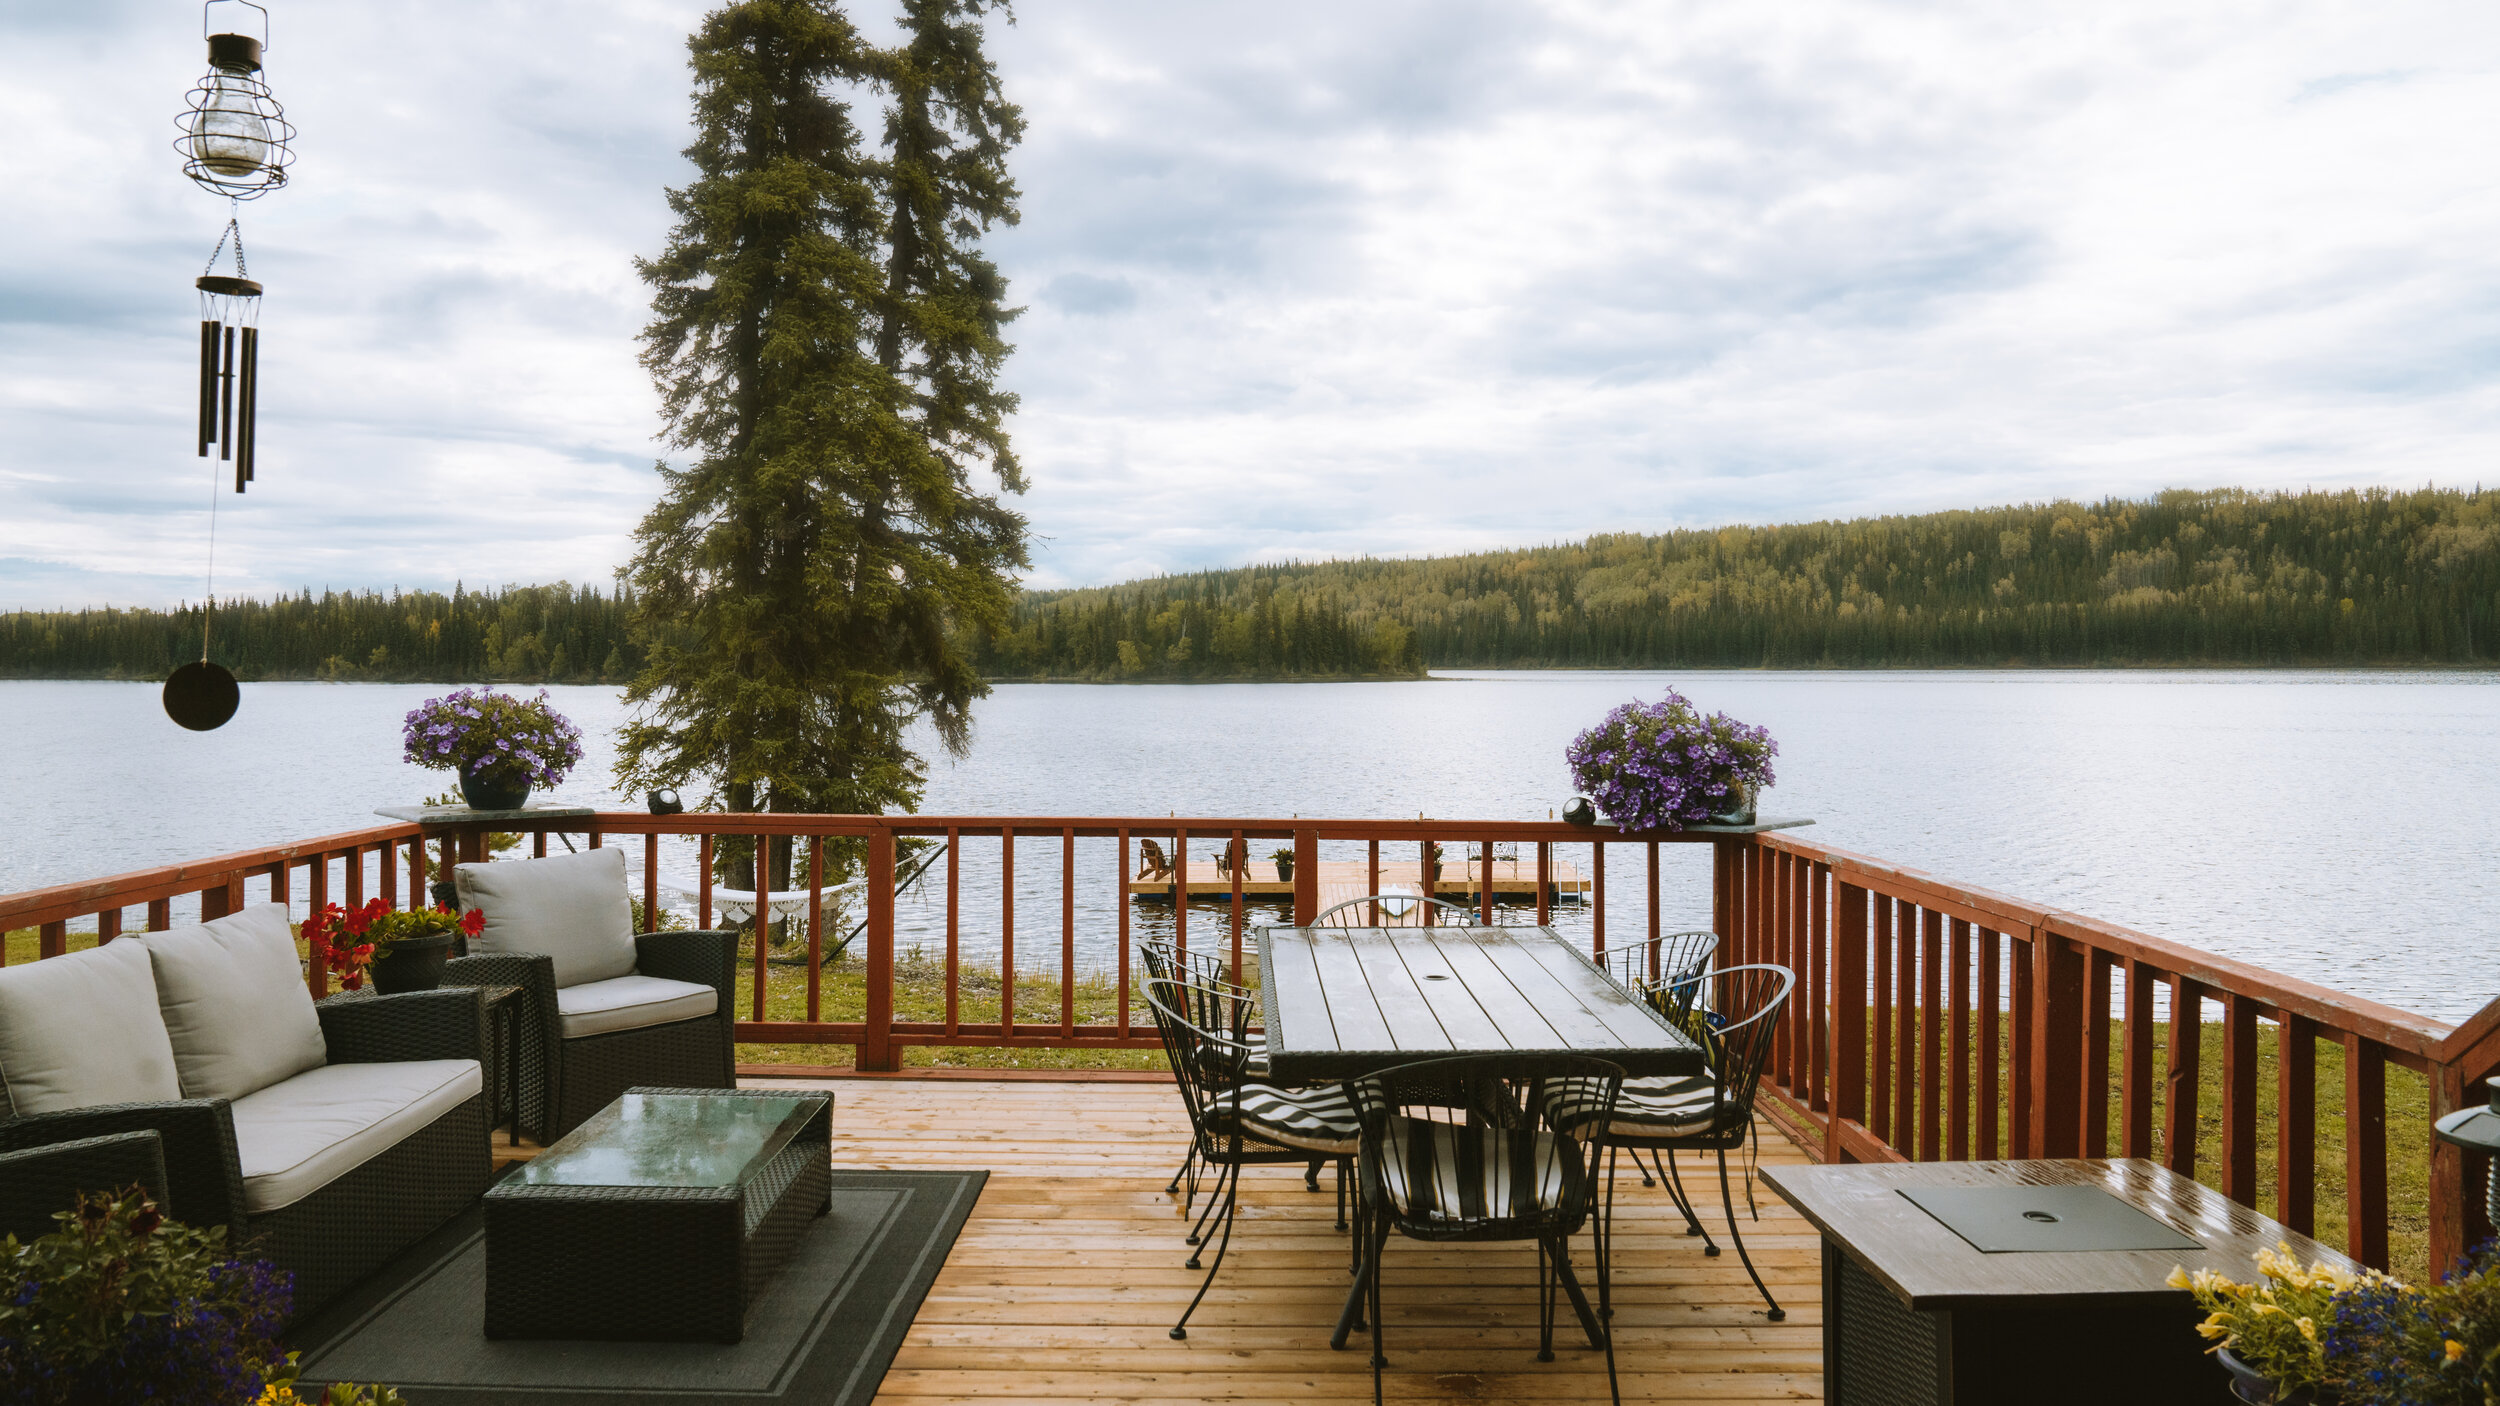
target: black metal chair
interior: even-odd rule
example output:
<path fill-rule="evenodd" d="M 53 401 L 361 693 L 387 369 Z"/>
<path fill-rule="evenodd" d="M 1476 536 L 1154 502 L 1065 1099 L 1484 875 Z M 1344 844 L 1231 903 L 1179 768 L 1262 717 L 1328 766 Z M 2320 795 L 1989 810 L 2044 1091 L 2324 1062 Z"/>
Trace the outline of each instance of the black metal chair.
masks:
<path fill-rule="evenodd" d="M 1720 941 L 1716 933 L 1705 929 L 1664 934 L 1609 948 L 1601 964 L 1613 979 L 1680 1029 L 1684 1027 L 1698 995 L 1707 995 L 1704 986 L 1688 979 L 1708 972 Z M 1656 1093 L 1660 1081 L 1645 1079 L 1627 1079 L 1627 1089 Z M 1706 1234 L 1698 1219 L 1687 1210 L 1687 1236 Z M 1657 1185 L 1649 1169 L 1634 1158 L 1644 1188 Z"/>
<path fill-rule="evenodd" d="M 1214 953 L 1184 951 L 1175 944 L 1157 937 L 1139 940 L 1140 953 L 1149 978 L 1232 986 L 1230 966 Z M 1184 1196 L 1184 1216 L 1194 1207 L 1198 1186 L 1197 1144 L 1194 1137 L 1182 1164 L 1167 1187 L 1167 1194 Z M 1253 1047 L 1243 1072 L 1251 1079 L 1264 1081 L 1268 1072 L 1264 1036 L 1246 1032 L 1242 1038 Z M 1338 1230 L 1349 1229 L 1346 1207 L 1350 1186 L 1347 1167 L 1341 1162 L 1338 1169 Z M 1328 1158 L 1311 1158 L 1305 1172 L 1306 1190 L 1318 1192 L 1318 1173 Z M 1184 1241 L 1190 1245 L 1198 1244 L 1203 1222 L 1193 1226 Z"/>
<path fill-rule="evenodd" d="M 1454 920 L 1446 925 L 1457 926 L 1477 925 L 1480 915 L 1472 908 L 1440 898 L 1423 896 L 1420 892 L 1389 892 L 1348 899 L 1323 909 L 1306 927 L 1334 926 L 1349 927 L 1370 925 L 1368 909 L 1360 922 L 1351 918 L 1330 922 L 1338 914 L 1370 904 L 1391 905 L 1429 904 L 1452 915 Z M 1402 910 L 1390 916 L 1404 916 Z"/>
<path fill-rule="evenodd" d="M 1641 996 L 1672 1021 L 1681 1020 L 1697 987 L 1684 984 L 1688 978 L 1708 972 L 1720 941 L 1717 934 L 1706 929 L 1665 934 L 1607 948 L 1602 965 L 1620 986 Z M 1671 987 L 1687 1001 L 1684 1009 L 1670 1010 L 1664 1001 L 1664 992 Z"/>
<path fill-rule="evenodd" d="M 1176 1339 L 1186 1338 L 1186 1325 L 1211 1285 L 1227 1250 L 1238 1199 L 1240 1172 L 1243 1166 L 1308 1162 L 1313 1156 L 1342 1159 L 1355 1157 L 1361 1136 L 1345 1094 L 1339 1090 L 1286 1090 L 1249 1080 L 1245 1070 L 1253 1046 L 1244 1038 L 1256 997 L 1230 984 L 1151 978 L 1143 986 L 1190 1120 L 1197 1159 L 1218 1172 L 1207 1215 L 1219 1223 L 1216 1252 L 1198 1292 L 1169 1334 Z M 1201 1268 L 1202 1251 L 1191 1254 L 1186 1267 Z"/>
<path fill-rule="evenodd" d="M 1597 1195 L 1598 1134 L 1612 1119 L 1625 1072 L 1611 1062 L 1578 1056 L 1530 1056 L 1506 1052 L 1424 1061 L 1350 1081 L 1346 1087 L 1361 1125 L 1359 1235 L 1363 1256 L 1358 1278 L 1330 1345 L 1342 1349 L 1360 1310 L 1371 1322 L 1376 1403 L 1380 1400 L 1383 1347 L 1382 1287 L 1385 1247 L 1391 1232 L 1434 1243 L 1535 1241 L 1539 1248 L 1540 1361 L 1551 1361 L 1557 1288 L 1569 1298 L 1592 1346 L 1605 1350 L 1611 1391 L 1620 1403 L 1611 1334 L 1603 1321 L 1610 1309 L 1606 1215 Z M 1569 1240 L 1592 1223 L 1599 1304 L 1593 1308 L 1570 1265 Z"/>
<path fill-rule="evenodd" d="M 1608 1199 L 1611 1206 L 1615 1153 L 1629 1150 L 1637 1167 L 1642 1152 L 1648 1152 L 1692 1232 L 1703 1236 L 1705 1256 L 1719 1255 L 1676 1171 L 1673 1154 L 1685 1150 L 1715 1153 L 1729 1235 L 1773 1322 L 1786 1316 L 1752 1264 L 1738 1227 L 1727 1169 L 1727 1153 L 1743 1148 L 1754 1134 L 1753 1109 L 1759 1083 L 1781 1016 L 1796 984 L 1793 971 L 1777 965 L 1747 965 L 1647 985 L 1641 994 L 1662 1008 L 1688 1011 L 1685 1022 L 1703 1042 L 1709 1073 L 1691 1078 L 1628 1081 L 1600 1136 L 1608 1151 Z"/>

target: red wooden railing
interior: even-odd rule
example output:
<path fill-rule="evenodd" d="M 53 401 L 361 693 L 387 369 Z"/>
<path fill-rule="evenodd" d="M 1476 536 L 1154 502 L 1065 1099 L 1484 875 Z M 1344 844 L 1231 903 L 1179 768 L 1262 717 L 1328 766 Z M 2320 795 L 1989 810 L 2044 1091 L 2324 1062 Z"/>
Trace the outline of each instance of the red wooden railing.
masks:
<path fill-rule="evenodd" d="M 712 923 L 712 852 L 718 839 L 793 837 L 813 855 L 801 1019 L 769 1018 L 766 938 L 754 936 L 738 1035 L 745 1042 L 852 1046 L 859 1071 L 899 1070 L 906 1046 L 1152 1049 L 1152 1030 L 1135 1004 L 1130 958 L 1136 839 L 1217 844 L 1289 841 L 1297 857 L 1292 909 L 1302 919 L 1317 913 L 1322 848 L 1365 854 L 1374 892 L 1384 854 L 1491 859 L 1496 843 L 1535 846 L 1537 920 L 1547 919 L 1557 845 L 1588 850 L 1588 941 L 1601 954 L 1619 907 L 1638 907 L 1634 934 L 1659 932 L 1662 849 L 1710 845 L 1712 925 L 1722 936 L 1721 964 L 1771 960 L 1801 976 L 1766 1080 L 1768 1112 L 1811 1154 L 1830 1160 L 2148 1155 L 2195 1175 L 2200 1071 L 2208 1057 L 2222 1061 L 2220 1188 L 2243 1204 L 2260 1205 L 2260 1031 L 2271 1028 L 2280 1051 L 2342 1046 L 2346 1242 L 2356 1259 L 2386 1265 L 2392 1214 L 2429 1216 L 2429 1264 L 2440 1267 L 2487 1229 L 2463 1192 L 2482 1172 L 2444 1145 L 2394 1149 L 2429 1164 L 2428 1207 L 2389 1205 L 2386 1065 L 2424 1076 L 2434 1117 L 2469 1101 L 2475 1081 L 2500 1066 L 2500 1001 L 2458 1027 L 2088 918 L 1973 889 L 1779 832 L 1623 834 L 1551 823 L 1145 817 L 899 817 L 611 813 L 530 822 L 533 853 L 545 854 L 551 833 L 625 845 L 647 911 L 663 909 L 662 842 L 689 836 L 697 847 L 697 925 Z M 37 929 L 39 957 L 65 952 L 70 925 L 88 922 L 108 942 L 141 907 L 149 930 L 232 912 L 249 900 L 421 903 L 436 841 L 464 862 L 487 859 L 484 827 L 395 825 L 0 897 L 0 930 Z M 1014 981 L 1003 982 L 997 1019 L 967 1019 L 960 1003 L 965 933 L 994 937 L 1003 968 L 1017 965 L 1013 839 L 1058 841 L 1057 1010 L 1018 1011 Z M 913 837 L 945 847 L 943 1018 L 897 1019 L 895 876 L 898 841 Z M 865 854 L 864 1011 L 858 1020 L 823 1020 L 823 845 L 855 838 Z M 2277 1058 L 2271 1212 L 2303 1232 L 2317 1224 L 2318 1093 L 2313 1059 Z M 1110 1020 L 1078 1024 L 1080 842 L 1092 842 L 1091 883 L 1112 883 L 1111 921 L 1117 1000 Z M 1195 902 L 1200 934 L 1240 968 L 1249 961 L 1249 908 L 1239 874 L 1170 908 L 1175 937 L 1189 943 Z M 981 862 L 1000 877 L 997 914 L 970 913 L 960 877 Z M 1627 852 L 1645 868 L 1644 901 L 1623 904 L 1608 867 Z M 2208 1006 L 2220 1006 L 2218 1055 L 2204 1050 Z M 2120 1053 L 2113 1101 L 2109 1054 L 2114 1037 Z M 1489 921 L 1495 897 L 1475 895 Z"/>
<path fill-rule="evenodd" d="M 2468 1091 L 2500 1062 L 2500 1001 L 2459 1027 L 2097 920 L 1966 887 L 1784 833 L 1720 847 L 1715 916 L 1727 961 L 1773 961 L 1799 969 L 1803 998 L 1788 1010 L 1767 1077 L 1790 1135 L 1825 1160 L 1923 1160 L 2006 1157 L 2157 1157 L 2179 1174 L 2197 1175 L 2202 1070 L 2220 1059 L 2220 1189 L 2307 1234 L 2317 1225 L 2318 1041 L 2341 1046 L 2345 1236 L 2352 1257 L 2385 1268 L 2390 1226 L 2387 1065 L 2422 1074 L 2433 1119 L 2475 1097 Z M 2430 1162 L 2428 1206 L 2400 1209 L 2428 1216 L 2428 1264 L 2437 1269 L 2490 1230 L 2462 1190 L 2482 1174 L 2451 1146 L 2401 1148 Z M 2270 1029 L 2277 1056 L 2272 1100 L 2259 1093 L 2261 1031 Z M 2259 1135 L 2272 1115 L 2275 1166 L 2261 1177 Z M 2204 1050 L 2211 1007 L 2219 1006 L 2219 1054 Z M 2115 1100 L 2110 1059 L 2114 1025 L 2119 1033 Z"/>

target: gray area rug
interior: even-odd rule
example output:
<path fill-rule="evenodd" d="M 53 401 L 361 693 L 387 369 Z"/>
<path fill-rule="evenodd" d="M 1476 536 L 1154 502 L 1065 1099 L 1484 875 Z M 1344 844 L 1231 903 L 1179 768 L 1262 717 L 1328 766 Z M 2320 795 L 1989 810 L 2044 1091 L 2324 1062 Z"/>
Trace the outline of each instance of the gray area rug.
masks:
<path fill-rule="evenodd" d="M 482 1325 L 485 1258 L 481 1212 L 473 1210 L 403 1256 L 360 1289 L 291 1330 L 288 1344 L 301 1349 L 302 1381 L 321 1386 L 337 1380 L 395 1385 L 414 1406 L 558 1406 L 646 1402 L 682 1406 L 864 1406 L 873 1395 L 986 1180 L 987 1173 L 834 1171 L 831 1212 L 806 1233 L 788 1264 L 749 1310 L 745 1340 L 738 1344 L 487 1340 Z"/>

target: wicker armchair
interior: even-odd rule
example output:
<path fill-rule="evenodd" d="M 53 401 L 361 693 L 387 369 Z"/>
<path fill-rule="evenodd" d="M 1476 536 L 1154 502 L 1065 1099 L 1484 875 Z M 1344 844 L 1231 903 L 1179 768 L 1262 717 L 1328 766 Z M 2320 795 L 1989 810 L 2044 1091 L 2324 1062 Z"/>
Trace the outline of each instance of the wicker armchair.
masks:
<path fill-rule="evenodd" d="M 446 986 L 518 985 L 524 987 L 520 1048 L 511 1054 L 519 1060 L 520 1123 L 534 1142 L 550 1145 L 632 1087 L 734 1088 L 733 988 L 738 934 L 732 931 L 677 931 L 641 934 L 634 939 L 638 974 L 709 986 L 720 993 L 712 1015 L 602 1034 L 566 1038 L 551 958 L 532 954 L 478 954 L 452 959 L 446 966 Z"/>
<path fill-rule="evenodd" d="M 467 1080 L 479 1090 L 309 1193 L 262 1211 L 253 1202 L 290 1193 L 247 1186 L 245 1155 L 238 1147 L 233 1098 L 216 1097 L 116 1103 L 21 1114 L 0 1066 L 0 1104 L 10 1115 L 0 1123 L 0 1225 L 20 1235 L 48 1231 L 51 1213 L 68 1208 L 64 1193 L 139 1183 L 157 1191 L 168 1214 L 189 1224 L 228 1227 L 231 1241 L 293 1273 L 295 1315 L 317 1308 L 476 1202 L 491 1178 L 486 1099 L 473 1070 Z M 487 1036 L 483 1005 L 474 992 L 445 990 L 314 1006 L 329 1066 L 472 1060 L 482 1065 Z"/>
<path fill-rule="evenodd" d="M 720 929 L 632 934 L 620 850 L 596 849 L 568 856 L 457 867 L 460 906 L 483 911 L 487 930 L 446 967 L 446 985 L 516 985 L 524 988 L 518 1058 L 521 1126 L 541 1145 L 552 1144 L 633 1086 L 725 1089 L 734 1086 L 734 981 L 740 933 Z M 620 987 L 634 1003 L 621 1006 L 589 998 Z M 567 895 L 587 895 L 568 911 Z M 687 1002 L 697 987 L 709 997 Z"/>

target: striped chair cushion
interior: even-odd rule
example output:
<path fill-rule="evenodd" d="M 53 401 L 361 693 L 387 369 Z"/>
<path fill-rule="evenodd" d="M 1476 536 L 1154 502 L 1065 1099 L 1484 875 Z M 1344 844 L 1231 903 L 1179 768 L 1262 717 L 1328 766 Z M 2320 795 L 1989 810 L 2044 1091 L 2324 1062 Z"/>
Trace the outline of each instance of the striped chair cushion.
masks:
<path fill-rule="evenodd" d="M 1239 1089 L 1238 1105 L 1243 1135 L 1279 1145 L 1335 1156 L 1351 1156 L 1359 1149 L 1360 1125 L 1341 1085 L 1289 1090 L 1250 1082 Z M 1210 1112 L 1209 1129 L 1220 1136 L 1230 1131 L 1228 1118 L 1235 1104 L 1229 1096 L 1218 1096 Z"/>
<path fill-rule="evenodd" d="M 1617 1139 L 1651 1139 L 1698 1135 L 1713 1129 L 1716 1082 L 1706 1075 L 1671 1078 L 1626 1079 L 1618 1096 L 1607 1136 Z M 1569 1088 L 1550 1085 L 1545 1093 L 1549 1119 L 1566 1127 L 1576 1106 Z"/>
<path fill-rule="evenodd" d="M 1392 1116 L 1384 1132 L 1378 1175 L 1393 1214 L 1412 1222 L 1468 1222 L 1499 1218 L 1526 1218 L 1556 1212 L 1578 1203 L 1586 1173 L 1578 1144 L 1554 1134 L 1478 1124 L 1473 1126 Z"/>

